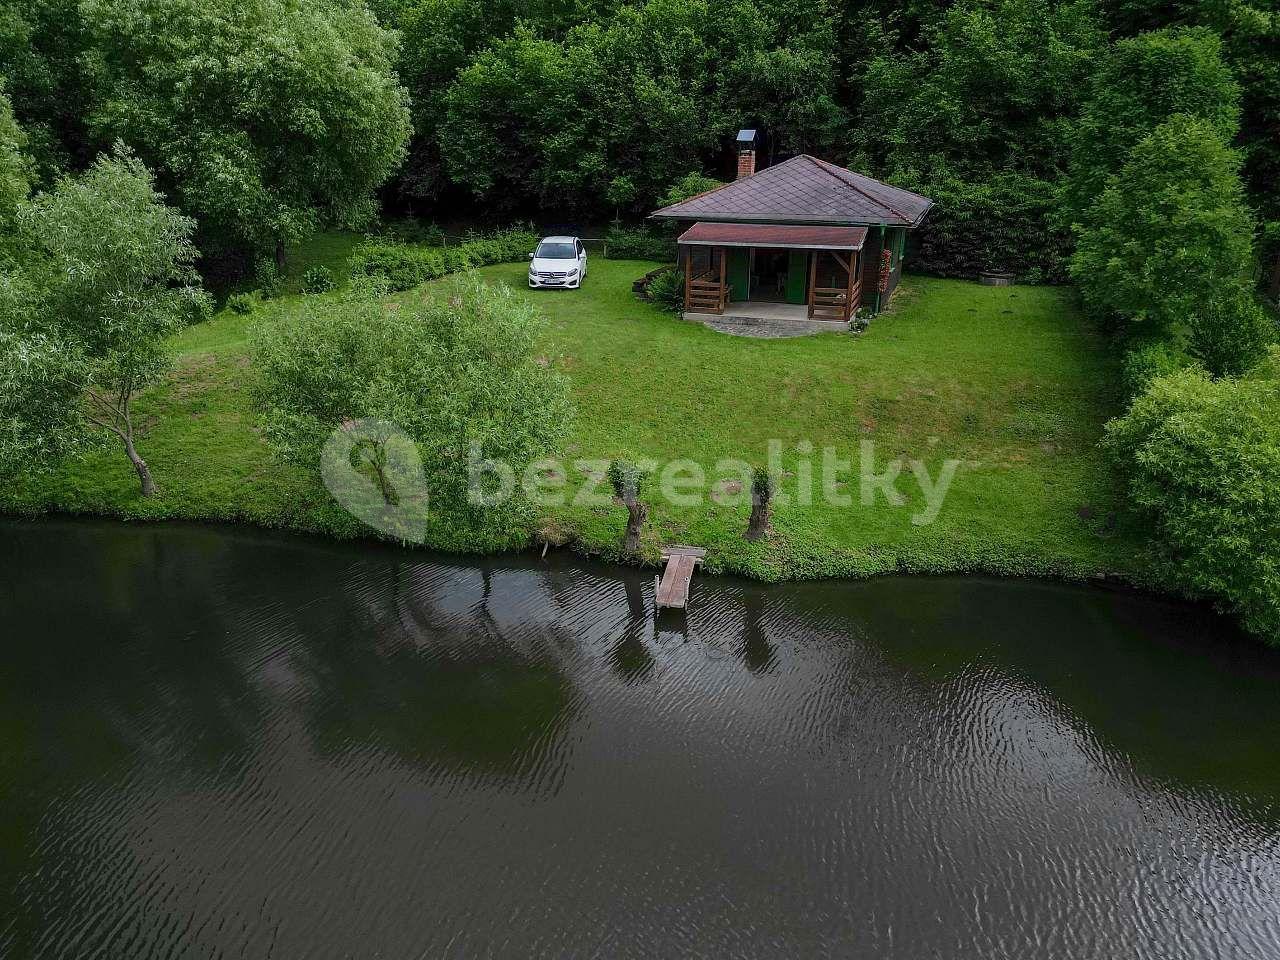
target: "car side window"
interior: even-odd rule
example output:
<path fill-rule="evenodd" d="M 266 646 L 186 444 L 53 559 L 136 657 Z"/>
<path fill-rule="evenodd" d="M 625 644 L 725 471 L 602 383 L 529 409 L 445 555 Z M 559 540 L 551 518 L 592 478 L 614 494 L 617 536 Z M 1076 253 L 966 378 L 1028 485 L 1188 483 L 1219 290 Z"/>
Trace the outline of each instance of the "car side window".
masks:
<path fill-rule="evenodd" d="M 581 241 L 577 241 L 576 244 L 578 256 L 582 256 L 585 252 L 585 249 L 582 244 Z"/>

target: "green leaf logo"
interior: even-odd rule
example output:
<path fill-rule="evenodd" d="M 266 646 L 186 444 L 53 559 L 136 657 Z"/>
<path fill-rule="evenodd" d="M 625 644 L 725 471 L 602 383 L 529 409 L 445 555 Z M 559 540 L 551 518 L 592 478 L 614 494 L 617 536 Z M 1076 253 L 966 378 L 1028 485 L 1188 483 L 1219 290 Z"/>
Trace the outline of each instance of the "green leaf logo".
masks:
<path fill-rule="evenodd" d="M 320 468 L 324 484 L 336 501 L 354 516 L 372 528 L 398 540 L 419 543 L 424 541 L 429 502 L 429 496 L 420 454 L 414 441 L 403 429 L 388 421 L 370 418 L 345 422 L 330 435 L 322 450 Z"/>

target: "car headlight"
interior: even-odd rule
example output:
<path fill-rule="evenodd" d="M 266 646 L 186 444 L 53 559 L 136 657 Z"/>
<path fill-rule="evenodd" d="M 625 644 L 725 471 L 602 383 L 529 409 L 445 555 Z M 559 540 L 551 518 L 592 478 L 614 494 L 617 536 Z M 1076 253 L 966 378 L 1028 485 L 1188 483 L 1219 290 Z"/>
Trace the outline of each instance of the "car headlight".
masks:
<path fill-rule="evenodd" d="M 575 277 L 579 271 L 575 268 L 568 271 L 566 275 L 568 277 Z"/>

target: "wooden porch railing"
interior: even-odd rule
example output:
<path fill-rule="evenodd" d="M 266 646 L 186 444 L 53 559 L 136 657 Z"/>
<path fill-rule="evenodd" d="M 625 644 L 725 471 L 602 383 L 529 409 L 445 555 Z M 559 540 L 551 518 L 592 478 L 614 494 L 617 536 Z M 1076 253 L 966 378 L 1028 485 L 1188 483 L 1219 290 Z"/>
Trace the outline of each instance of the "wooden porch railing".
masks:
<path fill-rule="evenodd" d="M 846 260 L 831 250 L 830 254 L 846 272 L 848 281 L 844 287 L 817 287 L 817 268 L 820 252 L 814 252 L 810 259 L 810 273 L 808 315 L 810 319 L 844 322 L 851 321 L 860 305 L 862 281 L 860 266 L 860 255 L 852 252 Z"/>
<path fill-rule="evenodd" d="M 725 252 L 723 248 L 713 248 L 713 257 L 712 266 L 695 276 L 692 271 L 692 256 L 686 257 L 685 312 L 723 314 L 728 298 L 728 288 L 725 280 L 726 262 Z M 718 270 L 714 260 L 717 252 L 719 261 Z"/>
<path fill-rule="evenodd" d="M 690 282 L 686 297 L 686 309 L 692 312 L 700 312 L 722 314 L 726 305 L 726 287 L 717 281 L 708 281 L 696 280 Z"/>
<path fill-rule="evenodd" d="M 861 303 L 862 279 L 860 257 L 856 251 L 842 257 L 838 251 L 814 251 L 810 257 L 808 315 L 810 319 L 843 322 L 851 321 Z M 713 247 L 710 252 L 710 263 L 695 275 L 691 250 L 685 256 L 685 285 L 684 308 L 686 312 L 723 314 L 728 304 L 730 289 L 726 279 L 727 250 L 722 247 Z M 832 257 L 846 273 L 847 283 L 843 286 L 821 287 L 817 286 L 818 258 L 824 255 Z"/>

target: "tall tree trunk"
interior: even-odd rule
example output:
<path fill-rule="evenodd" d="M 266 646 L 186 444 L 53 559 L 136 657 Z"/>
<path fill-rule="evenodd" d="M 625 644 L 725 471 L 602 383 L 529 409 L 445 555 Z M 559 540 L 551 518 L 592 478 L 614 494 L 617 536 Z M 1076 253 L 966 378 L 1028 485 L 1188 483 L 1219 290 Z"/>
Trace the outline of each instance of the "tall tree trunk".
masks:
<path fill-rule="evenodd" d="M 275 242 L 274 257 L 277 270 L 283 280 L 286 268 L 286 248 L 283 238 L 277 238 Z"/>
<path fill-rule="evenodd" d="M 639 552 L 640 540 L 643 525 L 647 518 L 648 508 L 645 504 L 637 500 L 630 500 L 625 503 L 628 511 L 628 521 L 623 548 L 624 555 L 633 556 Z"/>
<path fill-rule="evenodd" d="M 752 496 L 752 507 L 745 538 L 752 541 L 768 536 L 771 529 L 771 509 L 772 497 L 771 492 L 762 493 L 753 487 Z"/>
<path fill-rule="evenodd" d="M 131 436 L 126 435 L 124 441 L 126 453 L 134 467 L 140 480 L 142 496 L 149 498 L 156 495 L 157 489 L 146 462 L 137 453 Z"/>

